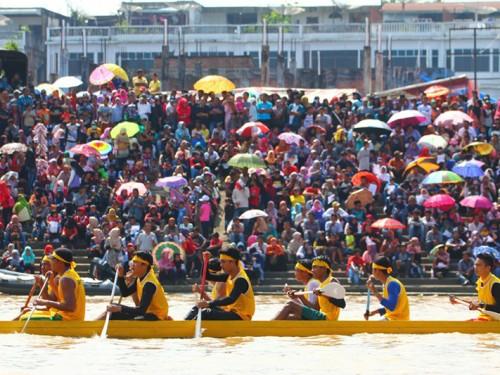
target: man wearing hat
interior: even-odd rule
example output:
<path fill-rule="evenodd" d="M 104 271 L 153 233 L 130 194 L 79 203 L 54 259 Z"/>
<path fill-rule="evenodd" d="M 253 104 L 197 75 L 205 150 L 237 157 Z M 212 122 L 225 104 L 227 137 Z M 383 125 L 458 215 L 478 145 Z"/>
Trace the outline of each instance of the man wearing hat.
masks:
<path fill-rule="evenodd" d="M 83 321 L 85 318 L 85 310 L 86 296 L 83 283 L 75 269 L 76 264 L 73 260 L 72 252 L 68 249 L 64 248 L 58 248 L 50 255 L 51 269 L 59 279 L 57 285 L 52 277 L 51 282 L 49 286 L 51 290 L 47 299 L 38 299 L 34 301 L 34 306 L 46 306 L 51 312 L 51 320 L 70 320 Z"/>
<path fill-rule="evenodd" d="M 207 280 L 217 282 L 226 282 L 226 297 L 214 299 L 210 302 L 202 300 L 196 306 L 202 309 L 202 320 L 251 320 L 255 311 L 255 302 L 253 290 L 251 283 L 240 261 L 240 254 L 237 248 L 231 247 L 220 252 L 220 264 L 223 272 L 215 274 L 207 273 Z M 195 319 L 196 315 L 190 313 L 186 319 Z"/>
<path fill-rule="evenodd" d="M 140 251 L 133 256 L 131 269 L 133 278 L 136 280 L 129 286 L 125 283 L 125 271 L 121 264 L 117 265 L 116 272 L 118 272 L 118 285 L 123 298 L 134 294 L 137 298 L 137 305 L 133 307 L 117 304 L 111 304 L 107 306 L 107 311 L 112 313 L 110 319 L 117 320 L 168 320 L 168 303 L 163 289 L 153 270 L 153 256 L 149 253 Z M 104 319 L 106 314 L 102 314 L 101 319 Z"/>

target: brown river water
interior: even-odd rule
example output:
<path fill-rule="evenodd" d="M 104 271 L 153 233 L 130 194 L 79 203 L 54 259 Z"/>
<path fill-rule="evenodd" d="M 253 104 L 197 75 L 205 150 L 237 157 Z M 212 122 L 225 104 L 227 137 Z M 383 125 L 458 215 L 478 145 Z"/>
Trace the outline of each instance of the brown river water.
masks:
<path fill-rule="evenodd" d="M 500 334 L 481 335 L 453 334 L 406 335 L 359 334 L 350 336 L 320 336 L 305 338 L 283 338 L 271 337 L 214 339 L 205 337 L 200 340 L 178 339 L 132 339 L 68 338 L 13 334 L 0 336 L 0 375 L 43 375 L 47 374 L 90 375 L 96 374 L 199 375 L 268 375 L 358 374 L 500 374 Z M 446 297 L 410 297 L 412 320 L 466 320 L 475 316 L 462 306 L 450 306 Z M 257 309 L 254 320 L 266 320 L 272 318 L 287 299 L 279 296 L 256 296 Z M 173 294 L 169 296 L 170 314 L 175 319 L 182 319 L 194 302 L 193 295 Z M 0 320 L 8 320 L 14 317 L 26 298 L 0 295 Z M 341 319 L 360 320 L 365 309 L 365 299 L 360 296 L 348 297 L 347 308 L 341 314 Z M 108 299 L 101 297 L 89 297 L 87 301 L 87 319 L 93 319 L 102 312 Z"/>

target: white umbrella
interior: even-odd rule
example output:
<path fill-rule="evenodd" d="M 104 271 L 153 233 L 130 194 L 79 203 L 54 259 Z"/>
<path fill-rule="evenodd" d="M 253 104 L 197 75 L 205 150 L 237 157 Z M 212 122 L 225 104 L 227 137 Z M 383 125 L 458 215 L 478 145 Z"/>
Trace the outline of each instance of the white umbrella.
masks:
<path fill-rule="evenodd" d="M 420 138 L 417 144 L 422 147 L 426 147 L 432 150 L 435 150 L 439 148 L 446 148 L 448 144 L 447 140 L 441 136 L 432 134 L 430 135 L 426 135 Z"/>
<path fill-rule="evenodd" d="M 246 211 L 238 217 L 240 218 L 238 219 L 244 220 L 249 219 L 253 219 L 259 217 L 267 217 L 268 215 L 267 213 L 261 210 L 255 209 L 251 209 Z"/>
<path fill-rule="evenodd" d="M 77 87 L 83 84 L 83 83 L 79 78 L 72 76 L 65 76 L 58 79 L 53 83 L 55 87 L 64 88 L 70 88 Z"/>
<path fill-rule="evenodd" d="M 78 98 L 84 98 L 82 97 L 86 96 L 90 98 L 91 94 L 87 91 L 81 91 L 76 94 L 77 99 Z"/>
<path fill-rule="evenodd" d="M 28 147 L 24 144 L 15 142 L 14 143 L 10 143 L 6 144 L 0 148 L 0 154 L 12 154 L 15 152 L 26 152 Z"/>

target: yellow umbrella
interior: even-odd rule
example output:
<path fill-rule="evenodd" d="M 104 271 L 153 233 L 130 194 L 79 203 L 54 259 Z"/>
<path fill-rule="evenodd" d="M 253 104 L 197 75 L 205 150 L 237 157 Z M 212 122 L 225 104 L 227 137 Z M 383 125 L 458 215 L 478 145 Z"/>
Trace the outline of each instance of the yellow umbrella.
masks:
<path fill-rule="evenodd" d="M 234 90 L 236 86 L 233 82 L 223 76 L 213 75 L 203 77 L 194 84 L 194 90 L 202 90 L 205 92 L 209 92 L 220 93 L 224 91 L 230 91 Z"/>
<path fill-rule="evenodd" d="M 472 142 L 464 147 L 465 150 L 472 148 L 478 154 L 483 156 L 491 154 L 494 150 L 493 146 L 490 144 L 483 142 Z"/>
<path fill-rule="evenodd" d="M 131 122 L 122 122 L 113 127 L 113 128 L 110 133 L 110 134 L 113 139 L 117 137 L 123 129 L 126 131 L 128 137 L 132 137 L 137 134 L 140 130 L 139 125 L 135 123 Z"/>
<path fill-rule="evenodd" d="M 415 160 L 409 163 L 406 167 L 404 171 L 404 174 L 412 172 L 416 170 L 420 171 L 426 174 L 440 169 L 439 165 L 434 162 L 437 159 L 427 157 L 423 157 Z"/>
<path fill-rule="evenodd" d="M 60 88 L 52 84 L 48 83 L 42 83 L 35 87 L 36 90 L 40 91 L 45 91 L 47 95 L 52 95 L 55 91 L 56 93 L 56 90 L 61 97 L 64 93 Z"/>
<path fill-rule="evenodd" d="M 347 208 L 350 209 L 354 208 L 355 204 L 356 201 L 360 201 L 360 202 L 362 206 L 363 207 L 373 202 L 373 196 L 371 192 L 367 189 L 359 189 L 359 190 L 352 192 L 348 197 L 345 203 Z"/>
<path fill-rule="evenodd" d="M 111 63 L 105 63 L 104 66 L 105 67 L 109 70 L 117 77 L 123 80 L 128 82 L 129 80 L 129 78 L 125 70 L 119 66 L 115 64 Z"/>

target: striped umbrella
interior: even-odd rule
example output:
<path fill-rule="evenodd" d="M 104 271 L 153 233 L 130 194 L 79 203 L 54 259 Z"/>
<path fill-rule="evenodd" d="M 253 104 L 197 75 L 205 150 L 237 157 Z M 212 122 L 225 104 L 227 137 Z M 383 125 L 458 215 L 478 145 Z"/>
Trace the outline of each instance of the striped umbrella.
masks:
<path fill-rule="evenodd" d="M 155 246 L 155 247 L 152 252 L 155 260 L 157 262 L 161 259 L 164 252 L 170 252 L 172 259 L 174 255 L 180 255 L 181 259 L 185 259 L 185 252 L 183 248 L 177 244 L 173 242 L 162 242 Z"/>
<path fill-rule="evenodd" d="M 109 154 L 112 150 L 112 146 L 109 144 L 105 142 L 98 140 L 94 140 L 92 141 L 87 143 L 87 145 L 97 150 L 101 155 L 105 155 Z"/>
<path fill-rule="evenodd" d="M 425 177 L 425 178 L 422 182 L 423 185 L 440 184 L 457 184 L 465 181 L 460 176 L 453 172 L 447 171 L 437 171 L 432 173 Z"/>

